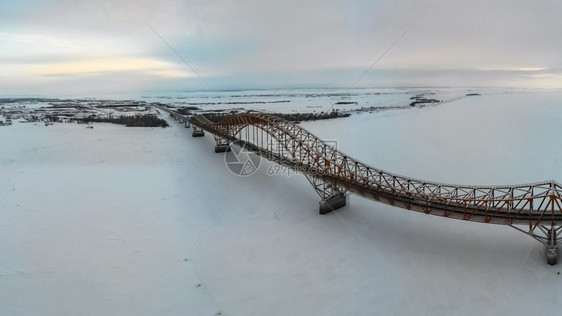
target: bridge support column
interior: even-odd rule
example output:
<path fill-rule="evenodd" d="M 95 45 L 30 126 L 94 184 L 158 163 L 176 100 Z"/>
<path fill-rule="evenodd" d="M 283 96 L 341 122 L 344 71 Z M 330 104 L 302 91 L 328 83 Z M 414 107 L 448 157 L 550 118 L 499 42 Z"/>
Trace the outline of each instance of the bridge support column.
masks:
<path fill-rule="evenodd" d="M 204 136 L 204 132 L 202 128 L 199 127 L 194 125 L 192 131 L 192 137 L 202 137 Z"/>
<path fill-rule="evenodd" d="M 552 266 L 556 265 L 557 264 L 558 254 L 558 248 L 556 247 L 547 246 L 547 263 Z"/>
<path fill-rule="evenodd" d="M 558 254 L 557 232 L 557 231 L 553 226 L 552 228 L 548 230 L 548 240 L 546 246 L 546 251 L 547 263 L 552 266 L 557 264 Z"/>
<path fill-rule="evenodd" d="M 191 121 L 187 120 L 185 122 L 185 128 L 190 128 L 190 122 Z"/>
<path fill-rule="evenodd" d="M 339 192 L 321 201 L 319 207 L 319 214 L 326 214 L 331 212 L 342 207 L 346 206 L 347 198 L 345 192 Z"/>
<path fill-rule="evenodd" d="M 218 137 L 214 135 L 215 143 L 215 153 L 219 153 L 231 151 L 230 144 L 230 142 L 224 138 Z"/>
<path fill-rule="evenodd" d="M 315 190 L 319 195 L 321 199 L 319 206 L 319 214 L 326 214 L 331 212 L 342 207 L 346 206 L 347 202 L 347 197 L 344 189 L 336 185 L 327 182 L 320 178 L 311 176 L 305 174 L 306 177 L 313 186 Z"/>

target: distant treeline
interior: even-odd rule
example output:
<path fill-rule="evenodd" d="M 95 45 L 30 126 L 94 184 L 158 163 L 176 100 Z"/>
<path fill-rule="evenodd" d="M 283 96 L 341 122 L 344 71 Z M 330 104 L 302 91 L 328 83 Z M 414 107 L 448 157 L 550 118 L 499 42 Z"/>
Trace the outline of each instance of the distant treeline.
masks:
<path fill-rule="evenodd" d="M 347 117 L 351 115 L 348 113 L 341 113 L 338 111 L 333 111 L 328 113 L 323 112 L 317 113 L 270 113 L 270 115 L 276 116 L 285 120 L 293 122 L 309 121 L 329 119 Z M 234 113 L 213 113 L 209 114 L 203 114 L 206 118 L 214 122 L 218 122 L 227 116 L 228 116 Z"/>
<path fill-rule="evenodd" d="M 338 111 L 333 111 L 328 113 L 324 112 L 316 113 L 274 113 L 273 115 L 277 116 L 288 121 L 298 122 L 301 121 L 306 121 L 321 120 L 339 118 L 345 117 L 349 117 L 351 115 L 348 113 L 341 113 Z"/>
<path fill-rule="evenodd" d="M 262 104 L 269 104 L 284 103 L 288 103 L 292 101 L 288 100 L 276 100 L 274 101 L 251 101 L 239 102 L 241 101 L 235 102 L 195 102 L 185 103 L 187 104 L 193 107 L 193 106 L 208 105 L 220 105 L 224 104 L 231 105 L 241 105 Z"/>
<path fill-rule="evenodd" d="M 175 109 L 174 110 L 178 113 L 184 115 L 192 115 L 192 112 L 190 111 L 195 111 L 200 110 L 200 108 L 193 106 L 184 106 L 186 107 L 182 107 Z"/>
<path fill-rule="evenodd" d="M 18 103 L 21 102 L 45 102 L 60 101 L 60 99 L 46 98 L 0 98 L 0 104 Z"/>
<path fill-rule="evenodd" d="M 423 106 L 427 104 L 438 103 L 443 102 L 441 101 L 436 99 L 432 99 L 424 98 L 423 95 L 416 95 L 418 96 L 411 97 L 410 100 L 415 100 L 409 104 L 411 105 L 409 106 L 414 106 L 419 105 Z"/>
<path fill-rule="evenodd" d="M 159 118 L 154 115 L 144 114 L 146 115 L 123 116 L 115 117 L 111 116 L 105 117 L 90 117 L 75 119 L 79 122 L 87 123 L 96 122 L 101 122 L 117 124 L 124 125 L 128 127 L 169 127 L 168 123 L 164 120 Z"/>

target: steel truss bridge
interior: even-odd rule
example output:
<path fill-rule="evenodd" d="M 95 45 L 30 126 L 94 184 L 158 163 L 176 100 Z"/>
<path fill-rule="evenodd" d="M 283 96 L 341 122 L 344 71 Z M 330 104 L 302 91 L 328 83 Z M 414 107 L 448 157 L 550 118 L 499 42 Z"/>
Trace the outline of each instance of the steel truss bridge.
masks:
<path fill-rule="evenodd" d="M 216 143 L 215 152 L 223 152 L 230 149 L 230 144 L 235 144 L 271 161 L 291 168 L 303 173 L 320 196 L 320 213 L 324 214 L 346 205 L 347 192 L 352 193 L 394 206 L 423 213 L 461 220 L 510 226 L 531 236 L 546 246 L 547 263 L 553 266 L 557 262 L 559 238 L 562 227 L 562 186 L 554 181 L 518 185 L 488 186 L 454 185 L 415 179 L 391 173 L 368 165 L 346 155 L 300 126 L 274 116 L 256 112 L 237 114 L 226 117 L 221 122 L 213 122 L 200 115 L 190 117 L 162 108 L 188 127 L 193 126 L 192 137 L 203 136 L 205 131 L 213 135 Z"/>

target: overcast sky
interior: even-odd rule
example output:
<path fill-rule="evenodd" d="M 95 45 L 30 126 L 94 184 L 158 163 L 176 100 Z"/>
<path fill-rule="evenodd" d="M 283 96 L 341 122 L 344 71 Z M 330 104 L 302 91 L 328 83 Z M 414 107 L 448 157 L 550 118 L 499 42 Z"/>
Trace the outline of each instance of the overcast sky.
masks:
<path fill-rule="evenodd" d="M 479 0 L 461 1 L 415 0 L 398 1 L 384 0 L 318 1 L 296 0 L 272 1 L 254 0 L 222 1 L 204 0 L 198 1 L 98 0 L 94 1 L 50 0 L 0 0 L 0 95 L 40 94 L 49 95 L 79 94 L 90 95 L 100 92 L 128 92 L 204 90 L 208 88 L 151 29 L 149 24 L 215 89 L 326 87 L 348 88 L 415 22 L 414 26 L 356 86 L 361 87 L 393 87 L 418 86 L 562 88 L 562 1 Z"/>

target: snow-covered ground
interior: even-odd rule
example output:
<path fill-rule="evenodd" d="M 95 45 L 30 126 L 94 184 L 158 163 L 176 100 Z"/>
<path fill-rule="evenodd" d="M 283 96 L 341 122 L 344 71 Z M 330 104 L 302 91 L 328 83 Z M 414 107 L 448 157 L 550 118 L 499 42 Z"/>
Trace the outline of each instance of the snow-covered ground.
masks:
<path fill-rule="evenodd" d="M 79 124 L 56 124 L 52 126 L 21 124 L 0 128 L 0 315 L 405 315 L 475 315 L 557 313 L 562 307 L 560 266 L 546 266 L 542 245 L 529 237 L 507 227 L 464 222 L 415 213 L 351 196 L 348 206 L 325 216 L 318 215 L 318 198 L 303 176 L 269 176 L 265 161 L 258 172 L 248 177 L 235 176 L 225 167 L 223 154 L 214 154 L 212 137 L 192 138 L 189 130 L 171 120 L 172 128 L 128 128 L 100 123 L 90 130 Z M 336 140 L 341 150 L 362 161 L 393 172 L 434 181 L 475 184 L 514 183 L 562 179 L 562 147 L 558 136 L 562 134 L 562 92 L 494 94 L 465 98 L 435 107 L 357 114 L 345 119 L 311 122 L 302 125 L 324 139 Z"/>
<path fill-rule="evenodd" d="M 123 104 L 135 102 L 142 106 L 141 102 L 150 103 L 157 102 L 179 107 L 194 107 L 204 111 L 241 110 L 250 110 L 274 113 L 289 113 L 324 112 L 333 110 L 348 111 L 358 110 L 362 108 L 377 108 L 408 107 L 412 101 L 411 97 L 420 96 L 430 99 L 435 99 L 445 102 L 465 97 L 468 93 L 482 93 L 487 94 L 510 93 L 512 90 L 500 89 L 479 89 L 441 88 L 378 88 L 376 89 L 304 89 L 226 91 L 217 92 L 209 91 L 198 92 L 150 93 L 141 95 L 121 94 L 102 96 L 91 98 L 60 96 L 56 99 L 22 99 L 15 102 L 2 103 L 0 98 L 0 108 L 5 107 L 9 109 L 17 108 L 34 109 L 51 105 L 58 107 L 73 105 L 79 105 L 92 109 L 102 110 L 100 106 L 106 103 Z M 111 112 L 116 108 L 105 108 L 101 114 L 119 114 Z"/>
<path fill-rule="evenodd" d="M 443 88 L 427 89 L 415 88 L 379 88 L 375 89 L 295 89 L 273 90 L 252 90 L 215 92 L 195 92 L 175 93 L 171 95 L 152 94 L 142 96 L 141 100 L 148 102 L 160 102 L 178 106 L 195 106 L 205 111 L 236 109 L 244 108 L 245 109 L 272 113 L 313 112 L 328 112 L 332 110 L 349 111 L 365 108 L 376 108 L 408 106 L 412 102 L 411 97 L 422 95 L 428 98 L 434 98 L 445 102 L 464 97 L 467 93 L 483 92 L 475 89 Z M 507 90 L 487 89 L 485 93 L 503 93 Z"/>

